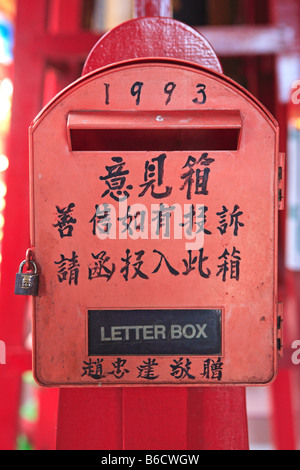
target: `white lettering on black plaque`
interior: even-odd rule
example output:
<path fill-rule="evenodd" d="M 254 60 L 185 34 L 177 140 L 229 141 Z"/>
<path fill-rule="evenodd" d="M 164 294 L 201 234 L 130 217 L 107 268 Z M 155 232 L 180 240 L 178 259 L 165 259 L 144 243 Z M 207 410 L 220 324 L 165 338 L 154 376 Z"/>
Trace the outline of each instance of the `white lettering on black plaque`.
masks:
<path fill-rule="evenodd" d="M 208 355 L 221 354 L 221 309 L 196 309 L 190 310 L 181 309 L 177 310 L 88 310 L 88 355 L 147 355 L 152 354 L 167 355 L 171 354 Z"/>

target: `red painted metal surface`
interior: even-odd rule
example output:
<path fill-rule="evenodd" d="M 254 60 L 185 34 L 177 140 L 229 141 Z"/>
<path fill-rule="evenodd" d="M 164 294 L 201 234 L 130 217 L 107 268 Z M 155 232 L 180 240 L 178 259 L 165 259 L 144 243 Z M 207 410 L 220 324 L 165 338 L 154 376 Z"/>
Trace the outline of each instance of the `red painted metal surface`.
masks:
<path fill-rule="evenodd" d="M 169 18 L 138 18 L 121 24 L 103 36 L 93 48 L 88 56 L 82 72 L 83 75 L 111 63 L 122 61 L 129 59 L 147 57 L 174 57 L 197 63 L 209 69 L 222 73 L 222 68 L 218 59 L 212 47 L 206 39 L 194 29 L 182 23 Z"/>
<path fill-rule="evenodd" d="M 178 385 L 178 375 L 170 373 L 170 362 L 179 354 L 191 364 L 190 373 L 180 377 L 180 383 L 188 385 L 239 384 L 266 384 L 276 376 L 277 352 L 277 262 L 278 128 L 271 116 L 239 86 L 224 76 L 182 61 L 143 59 L 108 67 L 84 76 L 66 89 L 35 119 L 30 129 L 32 216 L 31 242 L 35 253 L 35 260 L 41 271 L 38 297 L 34 301 L 34 370 L 36 379 L 43 385 L 94 385 L 94 380 L 104 385 L 149 384 L 148 377 L 135 373 L 142 363 L 147 361 L 148 355 L 158 356 L 153 383 Z M 91 334 L 91 312 L 98 322 L 104 315 L 100 310 L 110 311 L 109 317 L 127 314 L 126 320 L 117 320 L 113 325 L 143 324 L 141 311 L 135 318 L 134 310 L 145 310 L 145 325 L 160 321 L 168 326 L 167 310 L 172 310 L 171 321 L 201 322 L 200 312 L 195 320 L 186 320 L 194 309 L 210 309 L 219 310 L 222 336 L 218 347 L 209 352 L 205 343 L 212 343 L 216 334 L 210 317 L 206 321 L 208 340 L 199 333 L 197 345 L 202 344 L 202 352 L 191 347 L 184 353 L 159 335 L 149 353 L 145 352 L 154 333 L 147 335 L 138 351 L 127 349 L 125 339 L 120 343 L 122 353 L 110 339 L 110 323 L 105 323 L 105 335 Z M 127 234 L 119 237 L 120 225 L 111 213 L 109 237 L 98 237 L 91 223 L 97 204 L 106 204 L 120 217 L 129 205 L 141 204 L 149 216 L 140 241 Z M 209 233 L 201 240 L 193 239 L 191 249 L 186 235 L 180 236 L 179 231 L 188 202 L 198 211 L 197 204 L 206 204 Z M 207 156 L 210 168 L 208 188 L 189 193 L 182 185 L 182 172 L 189 157 L 198 160 Z M 180 208 L 177 222 L 174 213 L 169 237 L 163 241 L 163 230 L 153 237 L 153 205 L 159 202 Z M 140 190 L 149 159 L 155 161 L 162 151 L 164 160 L 164 181 L 156 194 Z M 126 183 L 128 191 L 107 190 L 107 184 L 102 181 L 117 154 L 128 172 Z M 123 259 L 128 249 L 132 253 L 143 248 L 143 279 L 133 280 L 122 275 Z M 207 263 L 205 273 L 189 274 L 185 260 L 190 249 L 195 257 L 203 246 Z M 223 206 L 239 212 L 234 230 L 220 230 L 218 215 Z M 106 267 L 114 266 L 115 272 L 103 279 L 101 262 L 92 277 L 87 275 L 95 263 L 92 258 L 102 249 L 109 258 Z M 72 203 L 72 233 L 61 232 L 55 208 L 60 211 Z M 73 272 L 61 274 L 60 256 L 69 258 L 72 252 L 77 254 L 78 266 Z M 158 249 L 176 269 L 176 277 L 166 270 L 156 270 Z M 119 353 L 126 362 L 127 373 L 120 377 L 110 373 Z M 236 253 L 221 278 L 214 274 L 222 271 L 222 254 L 225 248 Z M 222 375 L 206 373 L 205 365 L 214 359 L 213 363 L 222 361 Z M 90 360 L 100 360 L 102 372 L 84 373 Z M 130 93 L 138 77 L 143 86 L 138 99 Z M 179 128 L 182 133 L 179 147 L 173 144 Z M 172 97 L 164 92 L 167 83 L 172 83 Z M 257 138 L 261 141 L 262 160 L 257 150 Z M 56 129 L 50 144 L 49 129 Z M 180 319 L 175 316 L 176 310 L 183 310 Z M 126 202 L 126 208 L 119 206 L 119 199 Z M 251 293 L 260 291 L 260 296 L 254 299 Z M 240 183 L 244 187 L 243 195 L 238 188 Z M 63 298 L 69 298 L 68 303 L 63 306 Z M 109 83 L 109 100 L 105 92 Z M 186 335 L 190 342 L 193 332 Z M 253 178 L 248 174 L 253 167 Z M 75 322 L 74 311 L 79 312 Z M 253 127 L 257 130 L 253 139 Z M 198 94 L 197 83 L 202 91 Z M 109 132 L 113 137 L 107 140 Z"/>

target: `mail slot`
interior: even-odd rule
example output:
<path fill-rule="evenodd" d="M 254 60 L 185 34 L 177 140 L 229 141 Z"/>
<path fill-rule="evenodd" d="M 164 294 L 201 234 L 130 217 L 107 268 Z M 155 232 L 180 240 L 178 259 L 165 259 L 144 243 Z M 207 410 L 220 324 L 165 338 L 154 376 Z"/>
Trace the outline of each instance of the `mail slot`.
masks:
<path fill-rule="evenodd" d="M 268 111 L 242 87 L 223 75 L 195 64 L 173 59 L 136 59 L 101 68 L 80 78 L 56 96 L 35 119 L 30 128 L 31 182 L 31 241 L 40 276 L 38 295 L 33 298 L 33 367 L 36 380 L 43 386 L 136 386 L 159 385 L 178 386 L 265 385 L 276 376 L 278 351 L 281 347 L 278 327 L 277 266 L 277 232 L 280 182 L 279 177 L 282 160 L 278 148 L 278 125 Z"/>
<path fill-rule="evenodd" d="M 166 151 L 187 150 L 237 150 L 241 125 L 241 117 L 239 111 L 217 111 L 213 112 L 209 111 L 197 112 L 193 111 L 185 113 L 175 111 L 167 113 L 162 116 L 156 116 L 150 112 L 118 112 L 96 113 L 70 113 L 68 117 L 69 144 L 71 151 L 158 151 L 162 148 Z"/>

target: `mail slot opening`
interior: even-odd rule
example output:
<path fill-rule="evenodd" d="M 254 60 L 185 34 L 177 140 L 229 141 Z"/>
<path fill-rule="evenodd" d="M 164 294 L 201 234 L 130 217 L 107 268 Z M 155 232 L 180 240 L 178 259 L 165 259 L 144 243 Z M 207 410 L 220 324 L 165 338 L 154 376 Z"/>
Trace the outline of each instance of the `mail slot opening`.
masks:
<path fill-rule="evenodd" d="M 71 150 L 74 151 L 177 151 L 195 151 L 199 150 L 222 151 L 236 151 L 238 147 L 240 132 L 240 128 L 229 128 L 217 129 L 213 128 L 207 129 L 196 128 L 172 129 L 135 129 L 131 128 L 123 129 L 80 129 L 70 129 Z"/>

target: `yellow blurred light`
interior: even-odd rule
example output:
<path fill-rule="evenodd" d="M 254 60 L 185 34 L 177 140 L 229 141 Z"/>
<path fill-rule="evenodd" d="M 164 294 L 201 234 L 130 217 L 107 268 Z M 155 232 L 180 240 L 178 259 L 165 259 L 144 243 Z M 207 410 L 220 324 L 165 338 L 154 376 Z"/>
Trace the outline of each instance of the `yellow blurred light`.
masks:
<path fill-rule="evenodd" d="M 0 214 L 0 228 L 1 230 L 4 226 L 5 220 L 3 214 Z"/>
<path fill-rule="evenodd" d="M 6 203 L 5 199 L 1 197 L 0 200 L 0 212 L 4 210 L 6 205 Z"/>
<path fill-rule="evenodd" d="M 300 130 L 300 117 L 295 117 L 297 118 L 293 118 L 292 121 L 292 126 L 298 130 Z"/>
<path fill-rule="evenodd" d="M 9 161 L 6 155 L 0 154 L 0 172 L 2 172 L 6 170 L 7 170 L 7 169 L 9 165 Z"/>
<path fill-rule="evenodd" d="M 3 197 L 1 198 L 5 197 L 5 196 L 7 192 L 7 188 L 4 182 L 2 181 L 0 181 L 0 198 Z"/>

